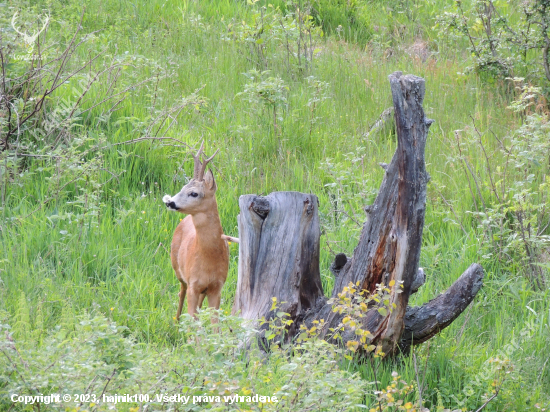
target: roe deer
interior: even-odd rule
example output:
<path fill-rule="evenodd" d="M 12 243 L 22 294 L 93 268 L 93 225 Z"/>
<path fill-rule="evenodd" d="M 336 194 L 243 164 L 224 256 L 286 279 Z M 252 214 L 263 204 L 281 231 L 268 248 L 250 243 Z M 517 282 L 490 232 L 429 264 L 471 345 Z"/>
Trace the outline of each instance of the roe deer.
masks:
<path fill-rule="evenodd" d="M 229 261 L 229 250 L 227 241 L 233 239 L 223 234 L 215 196 L 217 187 L 211 169 L 205 174 L 206 165 L 211 161 L 218 151 L 201 163 L 200 158 L 203 151 L 203 143 L 194 158 L 194 176 L 173 198 L 167 195 L 162 198 L 168 208 L 188 215 L 179 224 L 174 232 L 171 248 L 171 262 L 177 278 L 181 284 L 179 295 L 179 303 L 176 318 L 179 322 L 185 297 L 187 297 L 188 313 L 194 317 L 197 309 L 201 307 L 204 299 L 207 295 L 209 307 L 220 308 L 221 291 L 227 277 Z M 212 322 L 216 322 L 215 317 Z"/>

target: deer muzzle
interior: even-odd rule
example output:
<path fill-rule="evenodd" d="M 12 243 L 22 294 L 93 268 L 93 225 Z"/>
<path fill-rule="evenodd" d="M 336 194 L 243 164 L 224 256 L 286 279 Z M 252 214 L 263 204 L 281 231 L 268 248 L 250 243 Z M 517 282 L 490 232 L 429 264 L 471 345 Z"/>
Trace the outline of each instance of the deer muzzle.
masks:
<path fill-rule="evenodd" d="M 176 204 L 169 195 L 165 195 L 162 199 L 168 209 L 176 211 L 180 209 L 176 206 Z"/>

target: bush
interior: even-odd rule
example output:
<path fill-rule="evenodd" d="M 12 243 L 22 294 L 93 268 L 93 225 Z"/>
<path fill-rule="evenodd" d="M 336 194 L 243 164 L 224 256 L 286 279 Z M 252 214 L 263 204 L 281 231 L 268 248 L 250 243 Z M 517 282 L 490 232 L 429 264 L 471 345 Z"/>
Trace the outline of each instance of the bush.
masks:
<path fill-rule="evenodd" d="M 547 177 L 549 170 L 548 158 L 550 154 L 550 120 L 547 113 L 540 114 L 536 112 L 541 96 L 541 89 L 524 84 L 522 79 L 515 79 L 521 92 L 521 97 L 508 108 L 524 115 L 523 125 L 503 138 L 494 135 L 498 148 L 496 152 L 499 156 L 489 157 L 486 139 L 475 125 L 465 139 L 457 132 L 458 161 L 464 165 L 465 173 L 472 177 L 472 198 L 479 198 L 474 210 L 469 211 L 477 220 L 484 238 L 483 258 L 490 260 L 496 258 L 512 273 L 517 272 L 522 273 L 536 289 L 544 290 L 547 280 L 548 266 L 545 262 L 545 255 L 550 245 L 550 214 L 547 209 L 550 187 Z M 467 152 L 475 154 L 479 159 L 483 159 L 484 167 L 482 171 L 475 172 L 469 164 Z"/>
<path fill-rule="evenodd" d="M 549 61 L 550 41 L 549 37 L 550 21 L 550 2 L 546 0 L 530 0 L 524 1 L 516 7 L 515 2 L 495 2 L 491 0 L 475 0 L 470 3 L 456 0 L 453 11 L 445 13 L 439 17 L 439 26 L 443 37 L 463 38 L 468 41 L 470 51 L 474 59 L 474 70 L 498 77 L 522 76 L 535 83 L 550 82 L 550 68 Z"/>
<path fill-rule="evenodd" d="M 54 394 L 94 394 L 87 399 L 73 398 L 70 402 L 46 404 L 43 400 L 35 402 L 46 408 L 66 410 L 67 406 L 72 410 L 109 410 L 111 405 L 101 402 L 106 395 L 144 393 L 150 395 L 148 400 L 118 404 L 124 410 L 135 410 L 139 407 L 151 410 L 232 410 L 253 405 L 249 403 L 224 401 L 224 396 L 276 396 L 277 402 L 263 402 L 262 411 L 285 411 L 306 410 L 313 407 L 317 410 L 348 410 L 360 403 L 365 386 L 359 376 L 339 369 L 339 352 L 336 347 L 321 340 L 307 340 L 292 348 L 270 341 L 269 347 L 270 353 L 267 359 L 252 337 L 257 332 L 239 318 L 220 314 L 220 333 L 214 333 L 210 319 L 212 311 L 201 311 L 198 321 L 184 315 L 179 326 L 181 334 L 175 350 L 149 351 L 131 337 L 125 337 L 127 330 L 93 311 L 62 324 L 50 331 L 40 331 L 43 338 L 37 339 L 36 329 L 31 327 L 28 316 L 22 316 L 18 323 L 17 333 L 6 323 L 0 324 L 0 409 L 9 409 L 11 395 L 30 396 Z M 160 397 L 160 394 L 190 396 L 187 404 Z M 192 398 L 206 395 L 212 397 L 207 401 Z M 278 319 L 269 324 L 274 326 Z"/>

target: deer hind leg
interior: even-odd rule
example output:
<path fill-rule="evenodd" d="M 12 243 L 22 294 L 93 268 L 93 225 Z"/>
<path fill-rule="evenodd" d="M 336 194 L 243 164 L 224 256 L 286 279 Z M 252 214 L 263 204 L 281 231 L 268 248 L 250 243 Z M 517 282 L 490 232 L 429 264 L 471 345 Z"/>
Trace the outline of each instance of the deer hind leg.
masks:
<path fill-rule="evenodd" d="M 182 311 L 183 304 L 186 296 L 187 290 L 187 285 L 184 281 L 180 280 L 181 286 L 179 294 L 179 301 L 176 319 L 179 323 L 180 316 Z"/>

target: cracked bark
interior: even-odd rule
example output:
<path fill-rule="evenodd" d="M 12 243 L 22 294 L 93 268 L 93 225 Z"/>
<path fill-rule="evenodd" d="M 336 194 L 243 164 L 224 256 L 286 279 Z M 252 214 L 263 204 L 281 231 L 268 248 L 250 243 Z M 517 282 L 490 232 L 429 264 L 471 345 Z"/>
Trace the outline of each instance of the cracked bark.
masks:
<path fill-rule="evenodd" d="M 424 152 L 429 127 L 433 121 L 425 117 L 422 105 L 425 92 L 425 81 L 419 77 L 396 72 L 389 76 L 393 100 L 398 146 L 390 165 L 383 164 L 385 175 L 374 204 L 364 208 L 369 216 L 363 226 L 359 241 L 350 260 L 339 253 L 331 267 L 335 281 L 331 296 L 336 297 L 348 283 L 359 283 L 362 289 L 374 291 L 377 283 L 388 285 L 393 279 L 396 285 L 403 284 L 402 293 L 393 288 L 390 299 L 395 308 L 386 316 L 381 316 L 375 307 L 367 312 L 361 321 L 364 327 L 374 335 L 373 344 L 380 344 L 385 354 L 394 354 L 427 340 L 449 325 L 471 302 L 482 285 L 483 269 L 475 263 L 444 293 L 422 306 L 414 308 L 408 307 L 409 296 L 421 286 L 425 279 L 423 271 L 418 268 L 425 212 L 426 188 L 429 176 L 425 169 Z M 290 338 L 297 333 L 301 324 L 311 326 L 313 321 L 322 319 L 326 322 L 320 336 L 328 338 L 329 329 L 338 327 L 344 315 L 335 314 L 323 293 L 319 270 L 319 236 L 318 201 L 315 195 L 292 192 L 276 192 L 264 197 L 249 195 L 241 196 L 239 203 L 241 212 L 238 219 L 240 237 L 239 270 L 236 296 L 233 311 L 248 319 L 270 318 L 271 297 L 285 303 L 278 309 L 289 313 L 294 322 L 289 331 Z M 354 337 L 350 334 L 343 334 L 344 341 Z"/>

